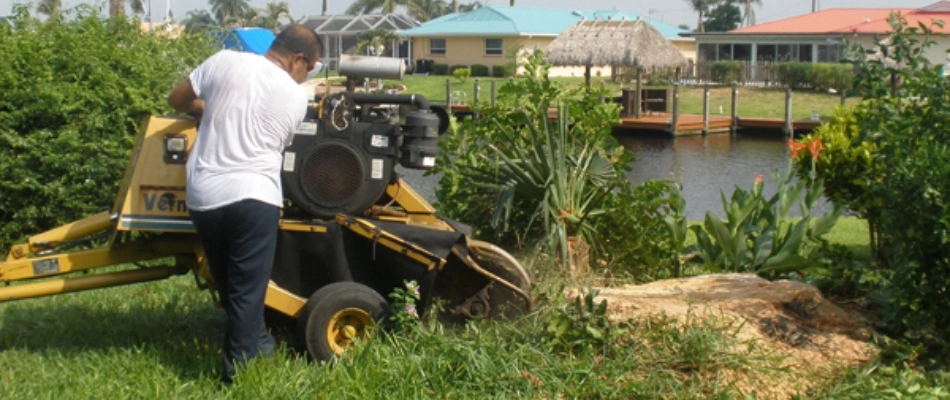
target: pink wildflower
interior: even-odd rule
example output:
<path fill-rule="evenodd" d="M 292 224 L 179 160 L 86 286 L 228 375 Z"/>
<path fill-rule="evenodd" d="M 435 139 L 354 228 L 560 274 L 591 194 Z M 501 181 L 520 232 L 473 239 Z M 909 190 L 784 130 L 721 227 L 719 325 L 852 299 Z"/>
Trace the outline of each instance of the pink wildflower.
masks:
<path fill-rule="evenodd" d="M 419 316 L 417 311 L 414 305 L 410 304 L 406 306 L 406 313 L 414 317 L 418 318 Z"/>

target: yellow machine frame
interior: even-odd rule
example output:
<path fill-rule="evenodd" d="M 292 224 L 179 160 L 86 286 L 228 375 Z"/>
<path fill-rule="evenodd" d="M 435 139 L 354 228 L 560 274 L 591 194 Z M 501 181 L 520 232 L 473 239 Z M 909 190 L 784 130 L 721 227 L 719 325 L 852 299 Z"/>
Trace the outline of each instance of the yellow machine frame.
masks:
<path fill-rule="evenodd" d="M 215 296 L 214 285 L 185 206 L 185 160 L 196 135 L 195 120 L 166 117 L 151 117 L 143 121 L 137 136 L 134 150 L 120 186 L 113 209 L 30 237 L 26 242 L 12 246 L 4 262 L 0 262 L 0 281 L 7 284 L 0 288 L 0 302 L 31 298 L 163 279 L 193 271 L 200 287 L 210 289 Z M 435 209 L 403 181 L 398 180 L 385 189 L 395 207 L 387 208 L 374 207 L 373 213 L 378 220 L 424 225 L 431 229 L 454 230 L 448 224 L 435 216 Z M 335 222 L 364 237 L 374 237 L 378 244 L 408 256 L 427 269 L 441 269 L 447 261 L 392 235 L 373 236 L 377 230 L 371 220 L 338 216 Z M 265 303 L 269 307 L 291 317 L 298 316 L 308 300 L 283 289 L 271 281 L 268 288 Z M 171 266 L 147 266 L 120 271 L 90 275 L 74 276 L 76 272 L 87 272 L 96 268 L 170 258 L 174 260 Z M 324 233 L 327 228 L 319 223 L 281 219 L 280 230 L 297 232 Z M 65 246 L 83 240 L 91 248 L 75 251 L 61 251 Z"/>

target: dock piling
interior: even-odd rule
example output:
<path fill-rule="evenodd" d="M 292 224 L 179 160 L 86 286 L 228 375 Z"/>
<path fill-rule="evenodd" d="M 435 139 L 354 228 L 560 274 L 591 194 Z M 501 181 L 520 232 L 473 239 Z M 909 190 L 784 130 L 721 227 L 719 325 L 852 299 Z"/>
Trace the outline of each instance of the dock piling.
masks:
<path fill-rule="evenodd" d="M 786 135 L 792 136 L 794 131 L 793 129 L 791 116 L 792 108 L 792 92 L 791 87 L 786 87 L 785 104 L 785 124 L 783 130 Z"/>
<path fill-rule="evenodd" d="M 730 128 L 731 134 L 735 134 L 737 132 L 738 124 L 738 115 L 737 111 L 738 107 L 738 83 L 733 80 L 732 86 L 731 109 L 731 119 L 732 123 Z"/>

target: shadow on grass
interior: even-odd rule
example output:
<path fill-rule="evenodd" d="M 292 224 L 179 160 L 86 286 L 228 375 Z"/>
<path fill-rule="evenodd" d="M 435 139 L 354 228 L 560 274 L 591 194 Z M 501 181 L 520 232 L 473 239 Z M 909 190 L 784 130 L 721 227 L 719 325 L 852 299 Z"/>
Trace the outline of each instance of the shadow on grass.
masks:
<path fill-rule="evenodd" d="M 43 354 L 52 353 L 62 356 L 79 359 L 119 353 L 128 353 L 137 358 L 152 359 L 171 369 L 184 379 L 198 379 L 220 369 L 220 349 L 223 338 L 225 315 L 209 301 L 202 305 L 190 300 L 182 301 L 176 294 L 166 303 L 151 301 L 137 302 L 134 297 L 103 300 L 87 293 L 21 301 L 3 305 L 0 309 L 0 352 L 12 350 Z"/>

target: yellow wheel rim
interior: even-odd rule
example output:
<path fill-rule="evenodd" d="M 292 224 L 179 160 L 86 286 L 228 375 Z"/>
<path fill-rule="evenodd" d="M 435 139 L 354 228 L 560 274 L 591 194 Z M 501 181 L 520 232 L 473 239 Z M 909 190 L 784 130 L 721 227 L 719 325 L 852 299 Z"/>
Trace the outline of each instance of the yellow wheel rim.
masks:
<path fill-rule="evenodd" d="M 366 332 L 367 328 L 375 324 L 371 315 L 364 310 L 356 308 L 346 308 L 335 313 L 331 319 L 327 327 L 327 338 L 330 349 L 337 355 L 342 355 L 354 340 L 361 338 L 365 341 L 367 338 Z"/>

